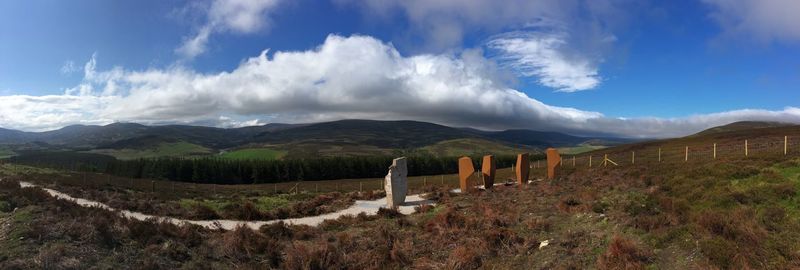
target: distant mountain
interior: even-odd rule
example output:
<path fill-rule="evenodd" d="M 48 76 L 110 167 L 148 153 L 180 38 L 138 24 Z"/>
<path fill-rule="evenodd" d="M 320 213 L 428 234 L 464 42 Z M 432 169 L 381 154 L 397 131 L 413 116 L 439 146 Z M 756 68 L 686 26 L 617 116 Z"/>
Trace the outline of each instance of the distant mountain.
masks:
<path fill-rule="evenodd" d="M 259 134 L 253 141 L 274 144 L 296 142 L 337 143 L 367 145 L 385 148 L 414 148 L 429 145 L 446 140 L 462 138 L 475 138 L 479 135 L 458 129 L 431 123 L 414 121 L 386 121 L 364 120 L 342 120 L 338 121 L 319 123 Z"/>
<path fill-rule="evenodd" d="M 741 121 L 711 128 L 710 128 L 700 132 L 691 136 L 706 135 L 735 131 L 749 130 L 766 128 L 785 127 L 789 126 L 793 126 L 794 124 L 778 122 L 758 121 Z"/>
<path fill-rule="evenodd" d="M 29 133 L 16 130 L 15 130 L 0 128 L 0 144 L 17 143 L 24 141 L 25 141 L 28 136 L 30 136 Z"/>
<path fill-rule="evenodd" d="M 321 155 L 388 153 L 399 150 L 417 149 L 447 141 L 469 139 L 471 143 L 451 142 L 438 149 L 449 149 L 456 145 L 476 145 L 475 142 L 486 142 L 494 145 L 498 144 L 525 149 L 542 149 L 548 147 L 559 147 L 589 144 L 613 145 L 629 141 L 624 139 L 579 137 L 556 132 L 548 132 L 528 130 L 485 131 L 467 128 L 455 128 L 426 122 L 412 121 L 341 120 L 328 122 L 305 124 L 273 124 L 229 129 L 199 126 L 177 125 L 149 126 L 133 123 L 116 123 L 103 126 L 79 125 L 68 126 L 61 129 L 44 132 L 25 132 L 0 128 L 0 143 L 9 144 L 20 144 L 36 142 L 40 145 L 80 150 L 99 149 L 145 149 L 168 143 L 185 142 L 212 149 L 244 148 L 255 147 L 276 147 L 289 152 L 290 156 L 301 157 Z"/>

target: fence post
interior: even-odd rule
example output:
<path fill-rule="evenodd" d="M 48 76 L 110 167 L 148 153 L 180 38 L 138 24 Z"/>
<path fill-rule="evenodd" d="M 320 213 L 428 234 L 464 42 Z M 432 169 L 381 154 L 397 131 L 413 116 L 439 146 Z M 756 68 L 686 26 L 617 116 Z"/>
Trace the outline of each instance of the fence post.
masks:
<path fill-rule="evenodd" d="M 576 164 L 575 161 L 575 156 L 573 156 L 572 159 L 572 164 L 574 168 Z"/>
<path fill-rule="evenodd" d="M 717 150 L 716 152 L 717 147 L 717 143 L 714 143 L 713 146 L 713 158 L 716 159 L 717 155 Z"/>
<path fill-rule="evenodd" d="M 632 164 L 635 164 L 635 151 L 632 151 Z"/>
<path fill-rule="evenodd" d="M 152 193 L 155 193 L 156 187 L 156 183 L 155 181 L 151 181 L 151 187 Z"/>
<path fill-rule="evenodd" d="M 441 175 L 441 185 L 444 186 L 444 175 Z M 513 166 L 515 165 L 512 165 L 512 172 L 513 170 Z"/>
<path fill-rule="evenodd" d="M 362 192 L 363 190 L 363 183 L 361 182 L 359 182 L 359 192 Z"/>
<path fill-rule="evenodd" d="M 589 159 L 589 167 L 592 167 L 592 157 L 590 154 Z"/>
<path fill-rule="evenodd" d="M 748 154 L 748 140 L 745 140 L 745 155 L 747 158 Z"/>
<path fill-rule="evenodd" d="M 788 136 L 785 136 L 784 139 L 784 155 L 787 155 L 788 151 Z"/>
<path fill-rule="evenodd" d="M 559 166 L 563 166 L 563 157 L 560 157 L 560 159 Z"/>
<path fill-rule="evenodd" d="M 605 154 L 604 157 L 603 166 L 606 167 L 607 165 L 608 157 L 607 159 L 607 154 Z"/>
<path fill-rule="evenodd" d="M 273 185 L 274 194 L 277 194 L 277 185 L 275 182 Z"/>
<path fill-rule="evenodd" d="M 688 161 L 688 146 L 686 146 L 685 149 L 685 162 Z"/>
<path fill-rule="evenodd" d="M 423 187 L 426 187 L 427 185 L 427 177 L 424 177 L 423 180 Z"/>
<path fill-rule="evenodd" d="M 317 193 L 319 192 L 318 189 L 319 191 L 318 187 L 318 183 L 315 183 L 315 193 Z"/>
<path fill-rule="evenodd" d="M 661 162 L 661 153 L 662 151 L 660 147 L 658 150 L 658 162 Z"/>

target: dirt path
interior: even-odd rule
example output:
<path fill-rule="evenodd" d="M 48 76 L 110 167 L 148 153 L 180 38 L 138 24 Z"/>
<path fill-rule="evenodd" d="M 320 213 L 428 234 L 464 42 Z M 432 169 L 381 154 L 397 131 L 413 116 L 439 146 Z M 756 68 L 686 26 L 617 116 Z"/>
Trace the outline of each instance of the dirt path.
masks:
<path fill-rule="evenodd" d="M 156 219 L 178 225 L 189 224 L 193 224 L 212 229 L 220 228 L 227 230 L 232 230 L 239 226 L 246 226 L 252 229 L 256 230 L 264 225 L 283 221 L 288 224 L 316 226 L 320 224 L 325 220 L 336 219 L 342 216 L 349 215 L 355 216 L 362 212 L 368 215 L 375 215 L 380 207 L 384 207 L 386 203 L 385 198 L 368 201 L 357 200 L 354 205 L 346 209 L 332 213 L 316 216 L 265 221 L 212 220 L 191 220 L 160 216 L 149 215 L 143 213 L 113 208 L 107 205 L 102 203 L 81 198 L 75 198 L 67 194 L 52 189 L 41 187 L 28 182 L 20 181 L 21 187 L 37 187 L 41 188 L 49 194 L 54 197 L 71 201 L 81 206 L 88 207 L 94 207 L 117 212 L 124 217 L 140 220 Z M 419 195 L 411 195 L 406 197 L 406 203 L 399 207 L 398 211 L 403 214 L 410 214 L 414 212 L 414 207 L 426 204 L 434 204 L 433 201 L 424 199 Z"/>

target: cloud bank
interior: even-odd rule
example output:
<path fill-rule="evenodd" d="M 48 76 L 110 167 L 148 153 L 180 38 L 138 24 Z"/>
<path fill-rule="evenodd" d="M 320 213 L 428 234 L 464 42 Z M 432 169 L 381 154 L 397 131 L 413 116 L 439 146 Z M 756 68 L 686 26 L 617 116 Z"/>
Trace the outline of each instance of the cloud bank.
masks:
<path fill-rule="evenodd" d="M 763 42 L 782 41 L 795 42 L 800 41 L 800 18 L 797 14 L 800 9 L 800 1 L 792 0 L 740 0 L 736 1 L 726 0 L 702 0 L 714 10 L 709 14 L 723 29 L 723 35 L 759 40 Z"/>
<path fill-rule="evenodd" d="M 103 124 L 115 121 L 132 121 L 152 124 L 167 123 L 193 123 L 222 126 L 236 126 L 268 122 L 310 122 L 354 118 L 393 120 L 404 119 L 426 121 L 455 126 L 465 126 L 488 129 L 520 128 L 561 131 L 576 134 L 612 134 L 635 137 L 663 137 L 685 135 L 709 127 L 741 120 L 760 120 L 800 122 L 800 109 L 790 107 L 780 111 L 756 110 L 741 110 L 671 119 L 653 118 L 620 119 L 607 117 L 600 113 L 545 104 L 507 85 L 495 62 L 484 57 L 481 52 L 468 50 L 458 54 L 425 54 L 404 57 L 392 45 L 368 36 L 330 36 L 320 46 L 306 51 L 279 51 L 270 56 L 265 50 L 261 55 L 247 59 L 236 69 L 226 72 L 203 74 L 184 67 L 131 71 L 118 67 L 103 71 L 96 70 L 94 56 L 84 67 L 84 80 L 80 85 L 66 90 L 63 95 L 39 96 L 0 96 L 0 127 L 28 130 L 49 130 L 72 124 Z"/>

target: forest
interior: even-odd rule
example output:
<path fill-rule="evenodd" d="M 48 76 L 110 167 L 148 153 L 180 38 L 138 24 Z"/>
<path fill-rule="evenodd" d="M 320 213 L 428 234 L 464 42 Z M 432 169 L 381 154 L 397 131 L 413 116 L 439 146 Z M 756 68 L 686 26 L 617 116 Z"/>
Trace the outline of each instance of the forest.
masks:
<path fill-rule="evenodd" d="M 328 157 L 308 159 L 261 160 L 235 160 L 220 158 L 160 158 L 129 160 L 118 160 L 112 157 L 103 155 L 65 151 L 61 152 L 36 152 L 32 151 L 10 158 L 12 163 L 77 171 L 100 172 L 124 177 L 158 179 L 197 183 L 230 184 L 246 184 L 345 179 L 384 177 L 394 157 L 388 156 L 370 156 Z M 408 176 L 447 174 L 456 173 L 458 169 L 457 162 L 458 157 L 439 157 L 431 155 L 408 156 Z M 497 168 L 509 167 L 517 160 L 513 155 L 496 156 Z M 473 156 L 473 163 L 476 169 L 480 168 L 481 156 Z"/>

